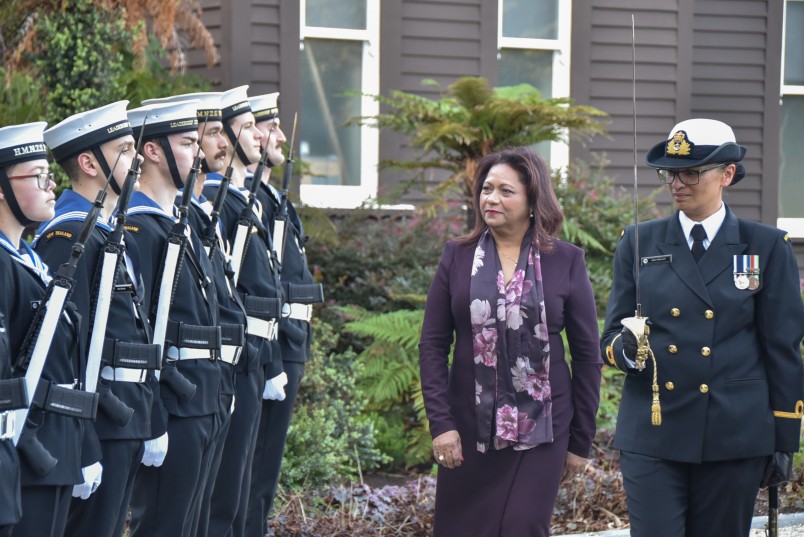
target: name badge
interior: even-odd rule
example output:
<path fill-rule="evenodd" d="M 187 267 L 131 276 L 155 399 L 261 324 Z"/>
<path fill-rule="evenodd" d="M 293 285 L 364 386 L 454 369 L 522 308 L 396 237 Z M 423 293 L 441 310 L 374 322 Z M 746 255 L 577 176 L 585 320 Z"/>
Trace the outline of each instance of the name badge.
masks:
<path fill-rule="evenodd" d="M 646 266 L 659 263 L 672 263 L 672 257 L 671 253 L 666 255 L 655 256 L 643 257 L 641 259 L 641 265 Z"/>

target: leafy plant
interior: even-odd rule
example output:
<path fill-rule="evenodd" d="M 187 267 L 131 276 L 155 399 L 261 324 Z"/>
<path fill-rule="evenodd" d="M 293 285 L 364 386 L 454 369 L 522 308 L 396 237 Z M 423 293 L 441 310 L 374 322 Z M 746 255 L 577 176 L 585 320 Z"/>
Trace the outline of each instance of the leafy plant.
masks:
<path fill-rule="evenodd" d="M 339 338 L 332 326 L 318 319 L 315 324 L 311 354 L 299 392 L 288 435 L 280 483 L 285 490 L 293 490 L 302 487 L 307 483 L 328 483 L 337 482 L 347 477 L 358 477 L 360 472 L 376 468 L 389 460 L 376 448 L 374 424 L 365 412 L 366 400 L 355 382 L 363 366 L 351 349 L 341 352 L 334 352 Z"/>
<path fill-rule="evenodd" d="M 427 170 L 445 170 L 449 176 L 427 193 L 440 204 L 456 186 L 467 209 L 466 222 L 469 228 L 474 222 L 472 191 L 477 161 L 485 155 L 507 147 L 528 146 L 544 141 L 566 140 L 569 135 L 583 140 L 603 131 L 600 121 L 606 114 L 590 106 L 573 105 L 570 98 L 544 99 L 536 88 L 528 84 L 506 87 L 490 88 L 487 79 L 476 77 L 463 77 L 449 85 L 438 100 L 432 100 L 410 93 L 394 90 L 390 96 L 368 95 L 389 111 L 377 115 L 352 118 L 348 124 L 370 126 L 393 131 L 408 136 L 410 147 L 420 150 L 423 155 L 411 161 L 388 160 L 380 164 L 418 172 L 416 179 L 425 185 L 423 173 Z M 439 87 L 433 80 L 425 80 L 423 84 Z"/>
<path fill-rule="evenodd" d="M 418 351 L 418 345 L 424 310 L 400 310 L 379 314 L 353 307 L 341 308 L 352 320 L 346 323 L 344 330 L 370 339 L 358 357 L 363 363 L 359 381 L 370 407 L 384 417 L 391 429 L 404 431 L 407 447 L 404 457 L 406 467 L 421 464 L 430 460 L 430 436 L 425 414 L 420 382 Z"/>

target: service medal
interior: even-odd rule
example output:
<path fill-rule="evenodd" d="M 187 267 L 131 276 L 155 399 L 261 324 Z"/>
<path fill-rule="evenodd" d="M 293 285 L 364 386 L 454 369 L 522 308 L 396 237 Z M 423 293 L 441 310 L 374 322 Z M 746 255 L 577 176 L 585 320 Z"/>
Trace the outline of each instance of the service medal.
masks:
<path fill-rule="evenodd" d="M 744 290 L 748 288 L 750 283 L 748 277 L 744 274 L 739 274 L 734 280 L 736 288 L 741 289 L 739 290 Z"/>
<path fill-rule="evenodd" d="M 759 280 L 758 276 L 753 276 L 753 275 L 748 278 L 748 289 L 750 290 L 754 290 L 758 289 L 759 285 Z"/>

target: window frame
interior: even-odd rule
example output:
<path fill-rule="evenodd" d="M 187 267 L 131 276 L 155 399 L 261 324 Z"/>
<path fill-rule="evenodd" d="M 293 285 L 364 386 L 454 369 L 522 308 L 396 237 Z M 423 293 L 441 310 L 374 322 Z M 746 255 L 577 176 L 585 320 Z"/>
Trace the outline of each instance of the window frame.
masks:
<path fill-rule="evenodd" d="M 782 45 L 780 83 L 780 97 L 782 101 L 786 95 L 793 96 L 804 96 L 804 85 L 795 85 L 785 84 L 785 55 L 787 40 L 786 29 L 787 31 L 787 8 L 790 3 L 795 2 L 804 3 L 804 0 L 785 0 L 783 9 L 782 30 Z M 777 227 L 786 230 L 793 238 L 804 238 L 804 217 L 777 217 Z"/>
<path fill-rule="evenodd" d="M 379 103 L 367 95 L 375 95 L 380 93 L 380 8 L 381 0 L 366 0 L 366 30 L 306 26 L 306 8 L 307 0 L 300 0 L 300 50 L 303 50 L 305 38 L 363 42 L 361 91 L 360 106 L 362 116 L 375 116 L 379 114 Z M 356 208 L 377 197 L 378 187 L 379 130 L 370 126 L 348 127 L 361 129 L 360 158 L 360 185 L 322 185 L 300 184 L 300 198 L 303 204 L 316 207 L 345 209 Z"/>
<path fill-rule="evenodd" d="M 498 0 L 497 35 L 497 57 L 499 61 L 503 49 L 536 50 L 548 50 L 553 51 L 553 73 L 551 90 L 553 98 L 570 97 L 570 71 L 572 24 L 572 0 L 556 0 L 558 5 L 558 31 L 556 39 L 542 39 L 507 37 L 503 35 L 503 26 L 504 0 Z M 565 169 L 569 164 L 569 144 L 564 142 L 550 142 L 550 160 L 547 164 L 554 169 Z"/>

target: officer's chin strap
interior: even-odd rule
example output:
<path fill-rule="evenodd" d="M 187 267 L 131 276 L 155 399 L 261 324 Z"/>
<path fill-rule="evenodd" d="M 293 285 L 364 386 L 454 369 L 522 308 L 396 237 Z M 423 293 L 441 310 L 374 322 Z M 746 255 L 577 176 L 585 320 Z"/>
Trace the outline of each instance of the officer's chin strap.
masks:
<path fill-rule="evenodd" d="M 644 370 L 646 362 L 649 356 L 653 365 L 652 394 L 651 415 L 651 424 L 658 427 L 662 422 L 659 393 L 657 363 L 653 352 L 648 340 L 650 330 L 646 323 L 646 317 L 630 317 L 622 320 L 622 324 L 631 332 L 633 333 L 637 341 L 637 352 L 635 362 L 636 369 L 640 371 Z"/>
<path fill-rule="evenodd" d="M 9 179 L 4 169 L 0 168 L 0 187 L 5 195 L 5 199 L 13 215 L 22 226 L 28 226 L 35 223 L 24 215 L 17 201 Z"/>
<path fill-rule="evenodd" d="M 228 120 L 223 122 L 224 129 L 231 143 L 234 144 L 238 140 L 238 136 L 233 130 Z M 236 151 L 237 155 L 243 164 L 247 166 L 252 163 L 245 153 L 243 149 L 241 144 L 236 144 Z"/>
<path fill-rule="evenodd" d="M 182 190 L 184 186 L 184 182 L 180 175 L 170 143 L 166 136 L 161 136 L 156 138 L 156 139 L 162 148 L 165 154 L 172 181 L 177 189 Z"/>
<path fill-rule="evenodd" d="M 94 146 L 91 150 L 99 164 L 104 178 L 110 178 L 109 183 L 114 193 L 118 196 L 120 196 L 122 192 L 120 187 L 117 183 L 116 179 L 112 176 L 112 172 L 105 157 L 100 148 L 100 146 Z"/>

